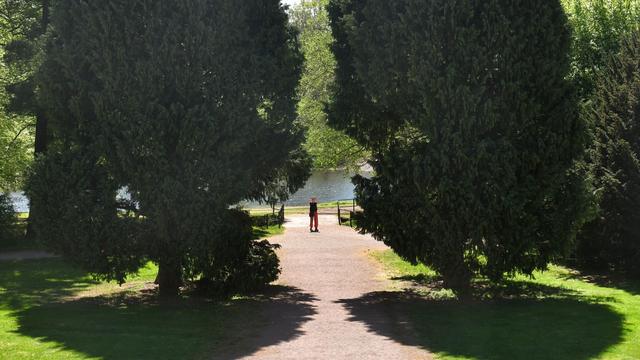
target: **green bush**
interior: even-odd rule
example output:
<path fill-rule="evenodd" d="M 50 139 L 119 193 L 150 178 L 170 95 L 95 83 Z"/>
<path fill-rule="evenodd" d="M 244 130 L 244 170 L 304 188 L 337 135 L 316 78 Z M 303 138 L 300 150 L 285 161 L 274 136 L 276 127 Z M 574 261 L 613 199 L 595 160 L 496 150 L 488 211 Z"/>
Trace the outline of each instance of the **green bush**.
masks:
<path fill-rule="evenodd" d="M 17 224 L 18 220 L 10 198 L 8 194 L 0 193 L 0 248 L 4 248 L 13 244 L 15 244 L 19 236 L 19 228 Z"/>
<path fill-rule="evenodd" d="M 261 241 L 241 241 L 235 240 L 233 246 L 236 251 L 235 256 L 221 256 L 221 252 L 215 249 L 203 249 L 192 258 L 198 263 L 193 268 L 202 270 L 202 274 L 192 274 L 193 277 L 201 276 L 197 284 L 200 291 L 208 295 L 223 296 L 239 293 L 245 293 L 259 290 L 277 279 L 280 273 L 279 260 L 275 252 L 279 246 L 272 244 L 265 240 Z M 219 236 L 227 240 L 240 239 L 247 239 L 252 229 L 252 219 L 247 212 L 232 209 L 227 216 Z"/>
<path fill-rule="evenodd" d="M 594 143 L 589 152 L 589 165 L 598 204 L 598 212 L 595 220 L 587 224 L 580 235 L 577 250 L 578 259 L 585 266 L 625 271 L 640 274 L 640 28 L 622 41 L 621 50 L 617 55 L 610 57 L 609 67 L 597 78 L 593 101 L 584 112 L 594 126 Z"/>

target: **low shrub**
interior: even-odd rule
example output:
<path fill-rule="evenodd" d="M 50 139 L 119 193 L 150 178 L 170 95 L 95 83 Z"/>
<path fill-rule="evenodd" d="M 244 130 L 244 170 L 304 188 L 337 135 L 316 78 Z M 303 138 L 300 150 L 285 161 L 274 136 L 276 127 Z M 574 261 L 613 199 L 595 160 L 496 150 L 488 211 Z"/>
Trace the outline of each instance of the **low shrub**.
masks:
<path fill-rule="evenodd" d="M 7 194 L 0 193 L 0 248 L 12 247 L 19 239 L 20 231 L 16 214 L 10 198 Z"/>

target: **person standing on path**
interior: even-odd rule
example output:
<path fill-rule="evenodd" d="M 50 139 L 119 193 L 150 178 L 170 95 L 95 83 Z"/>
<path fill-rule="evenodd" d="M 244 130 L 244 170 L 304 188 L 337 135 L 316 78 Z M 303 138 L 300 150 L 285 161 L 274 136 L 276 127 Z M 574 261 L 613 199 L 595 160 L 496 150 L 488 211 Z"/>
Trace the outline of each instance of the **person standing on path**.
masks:
<path fill-rule="evenodd" d="M 317 198 L 313 196 L 310 200 L 310 207 L 309 211 L 310 223 L 309 229 L 310 227 L 310 232 L 319 232 L 318 227 L 318 211 Z"/>

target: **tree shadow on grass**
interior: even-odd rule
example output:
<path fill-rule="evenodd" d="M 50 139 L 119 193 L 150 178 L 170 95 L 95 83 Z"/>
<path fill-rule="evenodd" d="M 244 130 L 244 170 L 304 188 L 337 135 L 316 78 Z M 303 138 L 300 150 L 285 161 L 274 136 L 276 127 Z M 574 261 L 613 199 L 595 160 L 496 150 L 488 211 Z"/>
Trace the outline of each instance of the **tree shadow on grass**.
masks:
<path fill-rule="evenodd" d="M 98 283 L 82 271 L 67 264 L 60 258 L 18 261 L 8 261 L 0 262 L 0 308 L 19 310 L 29 306 L 55 301 L 67 297 Z"/>
<path fill-rule="evenodd" d="M 127 295 L 90 298 L 44 305 L 20 311 L 15 314 L 19 325 L 17 333 L 44 341 L 57 343 L 61 348 L 104 359 L 181 359 L 204 358 L 231 359 L 254 353 L 263 347 L 289 340 L 301 335 L 299 328 L 315 313 L 311 304 L 314 298 L 294 288 L 279 287 L 271 289 L 268 294 L 248 299 L 241 299 L 224 302 L 211 302 L 200 299 L 190 299 L 171 304 L 158 304 L 156 294 L 149 294 L 132 299 Z M 277 320 L 278 331 L 268 332 L 267 337 L 260 334 Z"/>
<path fill-rule="evenodd" d="M 571 270 L 566 274 L 561 275 L 562 279 L 577 280 L 587 282 L 601 287 L 614 288 L 623 290 L 633 295 L 640 295 L 640 280 L 634 280 L 629 277 L 631 276 L 626 276 L 610 272 L 596 271 L 585 269 L 583 270 Z"/>
<path fill-rule="evenodd" d="M 437 278 L 438 277 L 430 275 L 424 274 L 416 274 L 414 275 L 407 275 L 391 277 L 390 280 L 408 282 L 414 285 L 419 286 L 425 286 L 432 285 Z"/>
<path fill-rule="evenodd" d="M 112 359 L 181 359 L 201 358 L 232 359 L 253 353 L 264 347 L 293 339 L 301 335 L 300 327 L 314 315 L 314 297 L 295 288 L 271 286 L 260 295 L 226 301 L 213 301 L 192 297 L 172 303 L 159 303 L 155 289 L 141 292 L 123 292 L 102 296 L 77 298 L 78 293 L 98 284 L 83 272 L 68 265 L 61 259 L 0 263 L 0 310 L 7 310 L 18 326 L 12 333 L 56 344 L 58 348 L 77 352 L 93 358 Z M 276 331 L 267 331 L 276 324 Z"/>
<path fill-rule="evenodd" d="M 584 299 L 564 289 L 535 284 L 528 286 L 525 281 L 525 296 L 515 296 L 509 299 L 489 300 L 479 300 L 468 302 L 429 299 L 412 292 L 376 292 L 367 294 L 359 298 L 339 301 L 351 312 L 351 320 L 363 323 L 373 332 L 407 345 L 420 347 L 436 354 L 481 359 L 503 360 L 520 359 L 588 359 L 596 357 L 604 351 L 622 340 L 623 317 L 605 305 L 598 303 L 596 299 Z M 392 312 L 396 326 L 391 328 L 378 320 L 381 312 Z"/>

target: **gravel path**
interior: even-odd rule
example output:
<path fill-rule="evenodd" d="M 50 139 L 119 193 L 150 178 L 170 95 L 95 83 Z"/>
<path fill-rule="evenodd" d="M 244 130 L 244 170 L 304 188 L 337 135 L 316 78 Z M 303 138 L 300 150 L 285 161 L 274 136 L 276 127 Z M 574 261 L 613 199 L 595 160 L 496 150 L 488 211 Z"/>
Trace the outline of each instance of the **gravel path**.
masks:
<path fill-rule="evenodd" d="M 244 359 L 430 359 L 430 355 L 423 350 L 405 345 L 391 338 L 380 335 L 381 331 L 371 331 L 369 327 L 374 323 L 377 329 L 388 329 L 388 333 L 401 332 L 402 322 L 395 318 L 392 310 L 380 312 L 380 307 L 368 314 L 368 326 L 356 320 L 345 305 L 349 300 L 363 297 L 370 293 L 387 289 L 389 284 L 384 280 L 380 269 L 368 256 L 368 251 L 385 249 L 385 245 L 367 236 L 359 235 L 348 227 L 338 226 L 336 216 L 320 216 L 320 233 L 309 233 L 307 216 L 289 217 L 286 234 L 269 240 L 283 246 L 279 254 L 282 262 L 283 272 L 278 284 L 305 294 L 307 303 L 313 311 L 307 313 L 305 320 L 298 323 L 295 335 L 275 341 L 269 340 L 284 332 L 292 332 L 287 325 L 287 313 L 278 307 L 268 310 L 275 313 L 268 315 L 271 320 L 266 329 L 248 346 L 257 350 Z"/>
<path fill-rule="evenodd" d="M 10 252 L 0 253 L 0 261 L 10 261 L 31 260 L 35 260 L 51 258 L 55 258 L 57 256 L 41 251 L 16 251 L 14 252 Z"/>

